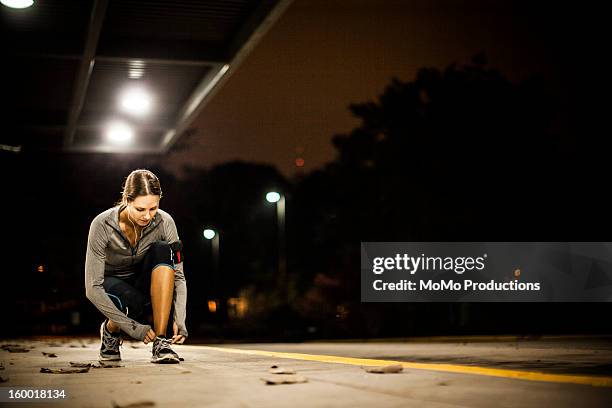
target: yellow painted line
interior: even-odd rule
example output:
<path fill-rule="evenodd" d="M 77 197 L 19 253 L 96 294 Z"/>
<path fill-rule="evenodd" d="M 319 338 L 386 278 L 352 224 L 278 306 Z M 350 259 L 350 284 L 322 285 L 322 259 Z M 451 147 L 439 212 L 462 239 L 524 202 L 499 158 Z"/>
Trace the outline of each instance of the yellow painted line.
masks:
<path fill-rule="evenodd" d="M 446 364 L 419 363 L 387 360 L 356 358 L 336 356 L 281 352 L 206 346 L 205 348 L 217 351 L 232 353 L 311 361 L 344 364 L 360 366 L 379 366 L 401 364 L 404 368 L 456 373 L 478 375 L 533 381 L 577 384 L 606 387 L 612 387 L 612 377 L 597 376 L 553 374 L 547 373 L 491 368 L 475 366 L 469 366 Z"/>

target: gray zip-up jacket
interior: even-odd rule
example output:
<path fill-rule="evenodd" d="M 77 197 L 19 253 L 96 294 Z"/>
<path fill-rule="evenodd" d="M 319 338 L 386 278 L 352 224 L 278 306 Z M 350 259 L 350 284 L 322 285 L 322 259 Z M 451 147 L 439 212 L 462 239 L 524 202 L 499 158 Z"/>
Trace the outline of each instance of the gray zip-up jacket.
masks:
<path fill-rule="evenodd" d="M 137 243 L 136 248 L 132 248 L 126 236 L 119 226 L 119 214 L 126 206 L 122 205 L 106 210 L 95 217 L 91 224 L 88 237 L 85 267 L 85 285 L 87 298 L 108 318 L 117 324 L 122 330 L 135 339 L 142 340 L 151 327 L 135 321 L 119 310 L 107 295 L 103 286 L 104 276 L 112 276 L 120 278 L 126 278 L 136 274 L 136 265 L 143 260 L 144 256 L 152 242 L 159 240 L 164 240 L 171 244 L 179 240 L 175 223 L 172 217 L 166 212 L 159 209 L 151 222 L 143 229 L 141 238 Z M 174 320 L 177 324 L 180 334 L 187 337 L 188 333 L 185 325 L 186 313 L 187 288 L 183 268 L 182 260 L 175 268 L 174 311 Z"/>

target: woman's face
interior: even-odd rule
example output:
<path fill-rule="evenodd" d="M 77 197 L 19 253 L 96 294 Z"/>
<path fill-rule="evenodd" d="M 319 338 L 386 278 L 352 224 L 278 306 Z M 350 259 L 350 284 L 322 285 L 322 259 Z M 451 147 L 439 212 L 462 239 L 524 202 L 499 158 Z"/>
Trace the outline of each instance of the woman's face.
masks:
<path fill-rule="evenodd" d="M 148 225 L 155 215 L 158 209 L 160 197 L 157 195 L 149 195 L 145 196 L 140 196 L 133 200 L 128 206 L 129 214 L 132 220 L 136 222 L 140 226 L 144 226 Z"/>

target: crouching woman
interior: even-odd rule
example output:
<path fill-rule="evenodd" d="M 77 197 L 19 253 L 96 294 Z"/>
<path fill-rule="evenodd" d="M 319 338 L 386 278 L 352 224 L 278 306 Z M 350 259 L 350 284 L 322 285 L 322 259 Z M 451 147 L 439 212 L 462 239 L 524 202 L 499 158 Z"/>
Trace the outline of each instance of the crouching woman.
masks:
<path fill-rule="evenodd" d="M 149 170 L 135 170 L 127 177 L 123 189 L 121 201 L 114 207 L 99 214 L 91 223 L 88 238 L 85 267 L 85 280 L 86 296 L 106 318 L 100 326 L 101 345 L 99 357 L 101 361 L 121 360 L 120 345 L 124 334 L 152 345 L 152 363 L 179 363 L 179 357 L 172 349 L 171 344 L 182 344 L 188 335 L 185 325 L 187 290 L 183 269 L 182 248 L 173 218 L 158 207 L 162 194 L 159 179 Z M 144 322 L 148 315 L 152 315 L 153 327 Z"/>

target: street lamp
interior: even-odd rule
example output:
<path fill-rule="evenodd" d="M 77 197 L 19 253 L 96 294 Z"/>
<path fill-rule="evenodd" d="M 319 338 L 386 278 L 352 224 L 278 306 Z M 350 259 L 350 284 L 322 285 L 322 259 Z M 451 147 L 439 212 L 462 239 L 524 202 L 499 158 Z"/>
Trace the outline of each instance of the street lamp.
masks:
<path fill-rule="evenodd" d="M 203 235 L 206 239 L 210 240 L 212 239 L 216 236 L 216 232 L 212 229 L 206 229 L 203 231 Z"/>
<path fill-rule="evenodd" d="M 281 199 L 281 195 L 277 192 L 271 191 L 273 192 L 268 192 L 266 195 L 266 200 L 271 203 L 275 203 L 279 201 Z"/>
<path fill-rule="evenodd" d="M 213 278 L 215 291 L 215 295 L 219 295 L 218 281 L 219 271 L 219 256 L 220 236 L 219 232 L 214 230 L 215 229 L 207 228 L 203 231 L 204 238 L 211 241 L 212 252 L 213 266 Z"/>
<path fill-rule="evenodd" d="M 285 299 L 287 299 L 288 293 L 287 267 L 285 229 L 285 196 L 275 191 L 271 191 L 266 194 L 266 199 L 268 202 L 276 204 L 277 216 L 278 240 L 278 278 L 279 288 L 285 291 Z"/>

